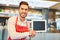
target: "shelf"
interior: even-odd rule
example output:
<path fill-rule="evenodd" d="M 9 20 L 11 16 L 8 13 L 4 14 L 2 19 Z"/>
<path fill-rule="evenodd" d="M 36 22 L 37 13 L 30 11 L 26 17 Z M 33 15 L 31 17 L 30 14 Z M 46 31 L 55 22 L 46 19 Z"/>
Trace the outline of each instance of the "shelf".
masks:
<path fill-rule="evenodd" d="M 5 17 L 10 18 L 8 17 L 19 15 L 17 14 L 10 13 L 0 12 L 0 17 Z"/>

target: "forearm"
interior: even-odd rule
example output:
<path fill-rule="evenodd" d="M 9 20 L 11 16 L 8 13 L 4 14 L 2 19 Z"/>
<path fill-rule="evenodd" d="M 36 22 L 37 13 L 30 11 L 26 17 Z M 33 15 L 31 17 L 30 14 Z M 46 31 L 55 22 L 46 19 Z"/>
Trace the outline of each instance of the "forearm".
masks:
<path fill-rule="evenodd" d="M 9 34 L 12 39 L 18 39 L 23 38 L 29 36 L 29 32 L 22 33 L 18 33 L 14 32 L 16 33 L 11 33 Z"/>
<path fill-rule="evenodd" d="M 16 31 L 15 27 L 9 25 L 8 28 L 8 32 L 9 36 L 13 39 L 17 39 L 18 37 L 18 39 L 23 38 L 27 36 L 29 36 L 29 32 L 26 32 L 22 33 L 16 32 Z M 12 30 L 12 28 L 13 28 L 13 29 Z"/>

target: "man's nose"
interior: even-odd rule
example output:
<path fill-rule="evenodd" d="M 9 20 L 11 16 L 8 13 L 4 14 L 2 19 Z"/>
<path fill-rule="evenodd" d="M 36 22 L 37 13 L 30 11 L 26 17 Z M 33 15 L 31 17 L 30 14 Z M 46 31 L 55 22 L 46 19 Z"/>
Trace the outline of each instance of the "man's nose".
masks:
<path fill-rule="evenodd" d="M 24 9 L 23 12 L 26 12 Z"/>

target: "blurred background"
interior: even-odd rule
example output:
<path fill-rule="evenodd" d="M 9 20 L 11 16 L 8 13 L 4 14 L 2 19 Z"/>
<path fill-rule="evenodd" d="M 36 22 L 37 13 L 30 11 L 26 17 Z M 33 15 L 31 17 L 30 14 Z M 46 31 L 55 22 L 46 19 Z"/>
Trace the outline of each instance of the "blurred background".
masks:
<path fill-rule="evenodd" d="M 29 4 L 30 8 L 27 16 L 26 19 L 30 21 L 33 20 L 46 20 L 47 22 L 47 31 L 45 32 L 36 33 L 36 35 L 33 39 L 32 37 L 31 40 L 60 40 L 60 0 L 12 0 L 14 1 L 10 0 L 0 0 L 0 40 L 7 40 L 8 35 L 7 28 L 7 22 L 9 18 L 13 16 L 17 16 L 18 14 L 18 7 L 20 2 L 23 1 L 27 1 Z"/>

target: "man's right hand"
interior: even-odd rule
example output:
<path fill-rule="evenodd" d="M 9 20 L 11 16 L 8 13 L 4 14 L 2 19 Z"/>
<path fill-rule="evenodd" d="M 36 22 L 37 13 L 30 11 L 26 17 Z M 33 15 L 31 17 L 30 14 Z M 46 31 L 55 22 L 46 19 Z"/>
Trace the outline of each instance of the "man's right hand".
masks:
<path fill-rule="evenodd" d="M 35 35 L 35 31 L 34 30 L 30 30 L 29 33 L 30 37 L 34 37 Z"/>

